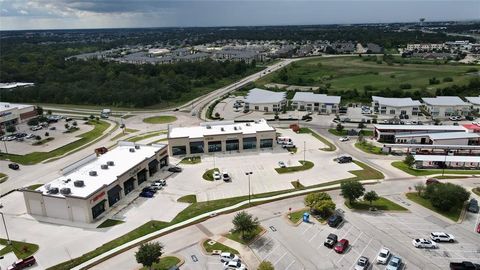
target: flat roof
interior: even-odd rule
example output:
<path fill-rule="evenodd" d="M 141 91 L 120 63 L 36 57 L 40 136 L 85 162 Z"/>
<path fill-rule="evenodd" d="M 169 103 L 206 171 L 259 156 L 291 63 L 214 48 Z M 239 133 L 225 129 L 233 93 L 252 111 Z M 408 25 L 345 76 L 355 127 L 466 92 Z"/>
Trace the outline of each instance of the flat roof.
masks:
<path fill-rule="evenodd" d="M 473 130 L 480 130 L 480 125 L 476 124 L 472 124 L 474 123 L 470 124 L 463 124 L 462 126 L 466 128 L 466 129 Z"/>
<path fill-rule="evenodd" d="M 372 100 L 377 102 L 381 105 L 383 105 L 393 107 L 400 107 L 419 106 L 421 105 L 420 101 L 416 100 L 412 100 L 411 98 L 389 98 L 376 96 L 372 96 Z"/>
<path fill-rule="evenodd" d="M 292 97 L 292 101 L 309 102 L 314 102 L 332 104 L 339 104 L 341 100 L 341 96 L 330 96 L 323 94 L 317 94 L 310 92 L 296 92 L 293 98 Z"/>
<path fill-rule="evenodd" d="M 34 84 L 35 83 L 30 83 L 16 82 L 12 82 L 10 83 L 0 83 L 0 89 L 9 89 L 17 87 L 28 86 L 33 86 Z"/>
<path fill-rule="evenodd" d="M 480 145 L 440 145 L 420 144 L 384 144 L 385 147 L 397 148 L 401 148 L 424 149 L 456 149 L 475 150 L 480 150 Z"/>
<path fill-rule="evenodd" d="M 68 196 L 72 196 L 86 198 L 103 186 L 111 185 L 117 178 L 130 170 L 139 163 L 155 155 L 155 153 L 167 146 L 163 144 L 155 144 L 150 146 L 137 144 L 139 148 L 133 152 L 129 152 L 136 144 L 129 142 L 119 142 L 118 146 L 104 154 L 96 157 L 95 154 L 86 158 L 86 163 L 79 161 L 77 167 L 58 178 L 36 189 L 36 191 L 40 191 L 45 195 L 60 197 L 65 197 L 62 193 L 52 194 L 47 193 L 48 188 L 70 188 L 71 192 Z M 77 180 L 84 180 L 84 187 L 75 187 L 73 182 Z M 114 166 L 108 166 L 108 169 L 101 169 L 101 165 L 107 164 L 108 161 L 114 161 Z M 90 176 L 90 171 L 96 171 L 98 176 Z"/>
<path fill-rule="evenodd" d="M 257 88 L 253 88 L 255 89 L 251 89 L 246 97 L 245 101 L 246 103 L 255 104 L 277 103 L 279 103 L 285 100 L 286 98 L 286 93 L 284 92 L 275 92 Z"/>
<path fill-rule="evenodd" d="M 394 136 L 397 138 L 420 137 L 428 137 L 432 140 L 456 139 L 478 138 L 480 137 L 480 134 L 475 133 L 461 132 L 440 132 L 436 133 L 422 133 L 400 134 Z"/>
<path fill-rule="evenodd" d="M 446 155 L 448 156 L 442 155 L 414 155 L 415 160 L 418 161 L 424 161 L 451 162 L 463 162 L 480 163 L 480 156 L 454 156 Z"/>
<path fill-rule="evenodd" d="M 5 102 L 0 102 L 0 111 L 4 111 L 14 109 L 21 109 L 29 107 L 31 107 L 34 105 L 22 104 L 17 104 Z"/>
<path fill-rule="evenodd" d="M 382 125 L 376 124 L 375 123 L 374 128 L 378 129 L 399 130 L 407 130 L 418 131 L 433 130 L 437 131 L 439 130 L 460 131 L 465 131 L 465 129 L 463 126 L 445 125 Z"/>
<path fill-rule="evenodd" d="M 465 102 L 460 98 L 456 96 L 438 96 L 434 98 L 422 98 L 423 102 L 429 105 L 434 106 L 468 106 L 469 104 Z"/>
<path fill-rule="evenodd" d="M 198 126 L 186 127 L 171 127 L 169 131 L 168 138 L 202 138 L 206 136 L 229 134 L 254 134 L 258 132 L 265 131 L 275 131 L 275 129 L 269 125 L 265 119 L 261 119 L 256 121 L 236 123 L 232 121 L 226 121 L 208 122 L 202 123 Z"/>
<path fill-rule="evenodd" d="M 465 97 L 468 101 L 469 102 L 476 105 L 480 105 L 480 96 L 476 96 L 478 97 Z"/>

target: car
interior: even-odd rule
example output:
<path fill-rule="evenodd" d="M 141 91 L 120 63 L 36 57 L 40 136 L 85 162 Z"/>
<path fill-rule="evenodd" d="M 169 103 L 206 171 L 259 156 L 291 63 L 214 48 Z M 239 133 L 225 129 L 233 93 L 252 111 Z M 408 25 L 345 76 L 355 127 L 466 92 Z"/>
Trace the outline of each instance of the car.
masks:
<path fill-rule="evenodd" d="M 150 187 L 156 190 L 161 190 L 163 187 L 163 185 L 157 182 L 153 182 Z"/>
<path fill-rule="evenodd" d="M 33 134 L 29 134 L 24 138 L 29 139 L 33 138 L 36 136 Z"/>
<path fill-rule="evenodd" d="M 143 191 L 138 195 L 141 197 L 148 198 L 152 198 L 154 197 L 154 193 L 149 191 L 145 191 L 141 190 Z"/>
<path fill-rule="evenodd" d="M 221 180 L 221 175 L 218 171 L 214 171 L 213 174 L 213 179 L 216 180 Z"/>
<path fill-rule="evenodd" d="M 337 214 L 333 214 L 335 215 L 330 216 L 327 221 L 328 225 L 331 227 L 336 227 L 343 221 L 343 217 Z"/>
<path fill-rule="evenodd" d="M 36 259 L 32 256 L 22 259 L 19 260 L 15 262 L 11 265 L 7 267 L 7 270 L 19 270 L 32 266 L 36 264 Z"/>
<path fill-rule="evenodd" d="M 386 270 L 397 270 L 401 268 L 402 262 L 401 258 L 396 256 L 394 256 L 387 265 Z"/>
<path fill-rule="evenodd" d="M 479 233 L 480 233 L 480 224 L 479 222 L 476 228 L 476 232 Z"/>
<path fill-rule="evenodd" d="M 363 256 L 361 256 L 357 261 L 356 266 L 355 264 L 354 270 L 365 270 L 369 268 L 370 263 L 368 258 Z"/>
<path fill-rule="evenodd" d="M 433 241 L 438 242 L 448 242 L 452 243 L 455 241 L 455 237 L 451 234 L 448 234 L 444 232 L 432 232 L 430 235 L 430 237 Z"/>
<path fill-rule="evenodd" d="M 42 128 L 42 126 L 32 126 L 34 127 L 30 127 L 30 130 L 35 131 L 43 129 Z"/>
<path fill-rule="evenodd" d="M 467 207 L 467 211 L 474 213 L 478 213 L 479 211 L 478 201 L 476 199 L 472 198 L 469 202 L 468 206 Z"/>
<path fill-rule="evenodd" d="M 339 163 L 349 163 L 353 161 L 353 158 L 349 156 L 341 156 L 339 157 L 335 160 Z"/>
<path fill-rule="evenodd" d="M 18 164 L 16 163 L 12 163 L 8 164 L 8 167 L 13 170 L 18 170 L 20 168 Z"/>
<path fill-rule="evenodd" d="M 333 246 L 337 243 L 338 239 L 338 236 L 336 234 L 330 233 L 327 237 L 325 241 L 324 242 L 324 246 L 326 246 L 328 248 L 333 248 Z"/>
<path fill-rule="evenodd" d="M 234 261 L 238 261 L 239 259 L 239 257 L 235 254 L 227 252 L 222 252 L 220 255 L 220 260 L 222 263 L 227 262 Z"/>
<path fill-rule="evenodd" d="M 148 192 L 155 193 L 158 191 L 154 188 L 150 187 L 144 187 L 142 190 L 142 192 Z"/>
<path fill-rule="evenodd" d="M 287 149 L 292 148 L 297 148 L 295 147 L 297 146 L 292 143 L 288 144 L 283 144 L 282 147 L 283 148 Z"/>
<path fill-rule="evenodd" d="M 480 264 L 477 264 L 470 261 L 464 261 L 460 262 L 450 262 L 449 266 L 450 268 L 450 270 L 476 270 L 480 269 Z"/>
<path fill-rule="evenodd" d="M 166 180 L 164 179 L 158 179 L 160 180 L 155 180 L 154 183 L 157 183 L 161 185 L 162 186 L 166 186 Z"/>
<path fill-rule="evenodd" d="M 229 174 L 227 173 L 229 172 L 223 172 L 222 175 L 223 180 L 227 182 L 232 180 L 231 179 L 231 178 Z"/>
<path fill-rule="evenodd" d="M 64 119 L 66 120 L 64 121 L 68 122 L 74 120 L 70 117 L 68 117 Z"/>
<path fill-rule="evenodd" d="M 412 242 L 413 246 L 417 248 L 433 248 L 431 249 L 437 248 L 437 244 L 434 242 L 426 239 L 420 238 L 416 238 L 418 239 L 413 239 Z"/>
<path fill-rule="evenodd" d="M 279 161 L 278 164 L 280 168 L 286 168 L 286 166 L 284 162 L 283 161 Z"/>
<path fill-rule="evenodd" d="M 382 247 L 378 255 L 377 256 L 376 260 L 377 264 L 387 264 L 388 261 L 391 255 L 391 253 L 389 249 L 384 247 Z"/>
<path fill-rule="evenodd" d="M 345 252 L 349 246 L 349 241 L 346 239 L 342 239 L 336 243 L 334 247 L 334 251 L 341 254 Z"/>
<path fill-rule="evenodd" d="M 228 270 L 232 269 L 239 270 L 245 270 L 247 269 L 245 265 L 239 261 L 231 261 L 227 262 L 224 262 L 224 269 Z"/>
<path fill-rule="evenodd" d="M 349 137 L 342 137 L 338 140 L 342 142 L 349 141 Z"/>
<path fill-rule="evenodd" d="M 171 172 L 177 173 L 182 172 L 182 168 L 177 166 L 172 167 L 168 168 L 168 171 Z"/>
<path fill-rule="evenodd" d="M 53 126 L 48 129 L 50 130 L 56 130 L 56 127 Z"/>
<path fill-rule="evenodd" d="M 426 185 L 435 184 L 437 184 L 441 182 L 436 178 L 428 178 L 426 181 Z"/>

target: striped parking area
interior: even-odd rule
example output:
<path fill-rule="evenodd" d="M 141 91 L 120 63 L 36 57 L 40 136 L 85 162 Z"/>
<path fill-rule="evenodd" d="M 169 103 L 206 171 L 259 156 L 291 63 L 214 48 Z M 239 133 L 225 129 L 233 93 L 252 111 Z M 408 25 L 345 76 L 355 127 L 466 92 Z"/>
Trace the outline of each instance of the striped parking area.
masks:
<path fill-rule="evenodd" d="M 269 236 L 264 236 L 251 245 L 251 248 L 260 259 L 261 261 L 265 260 L 270 262 L 274 265 L 275 269 L 286 269 L 284 270 L 293 269 L 305 269 L 286 248 L 280 243 L 276 240 Z"/>

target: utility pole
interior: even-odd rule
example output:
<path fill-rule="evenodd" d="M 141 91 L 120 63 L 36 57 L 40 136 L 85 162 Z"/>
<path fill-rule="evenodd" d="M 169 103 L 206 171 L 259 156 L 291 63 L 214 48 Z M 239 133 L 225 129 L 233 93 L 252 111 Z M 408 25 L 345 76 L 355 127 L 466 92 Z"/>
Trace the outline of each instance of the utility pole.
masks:
<path fill-rule="evenodd" d="M 4 216 L 4 213 L 2 212 L 0 212 L 5 230 L 7 238 L 7 244 L 10 245 L 11 243 L 8 232 Z M 3 208 L 3 205 L 0 204 L 0 208 Z"/>
<path fill-rule="evenodd" d="M 252 173 L 254 172 L 246 172 L 245 174 L 247 175 L 248 179 L 248 192 L 249 204 L 251 204 L 251 188 L 250 179 L 250 175 L 254 174 Z"/>
<path fill-rule="evenodd" d="M 303 156 L 304 163 L 305 165 L 305 160 L 307 159 L 305 159 L 306 145 L 306 141 L 304 141 L 304 158 Z"/>

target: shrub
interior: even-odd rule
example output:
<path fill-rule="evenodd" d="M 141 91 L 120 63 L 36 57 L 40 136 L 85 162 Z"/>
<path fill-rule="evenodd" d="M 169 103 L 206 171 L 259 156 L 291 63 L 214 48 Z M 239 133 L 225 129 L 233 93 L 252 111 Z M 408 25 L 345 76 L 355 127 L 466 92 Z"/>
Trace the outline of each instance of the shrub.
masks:
<path fill-rule="evenodd" d="M 400 89 L 411 89 L 412 88 L 411 84 L 407 83 L 400 84 Z"/>
<path fill-rule="evenodd" d="M 445 77 L 444 79 L 443 77 L 443 82 L 453 82 L 453 78 L 449 77 Z"/>

